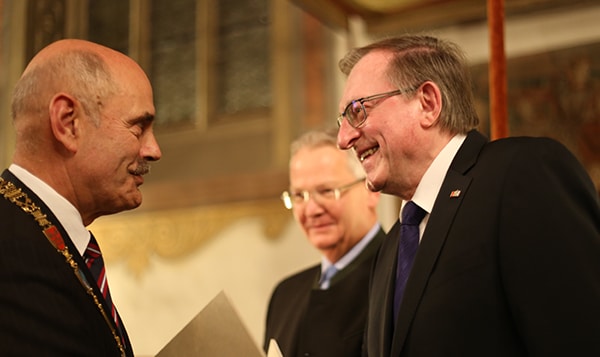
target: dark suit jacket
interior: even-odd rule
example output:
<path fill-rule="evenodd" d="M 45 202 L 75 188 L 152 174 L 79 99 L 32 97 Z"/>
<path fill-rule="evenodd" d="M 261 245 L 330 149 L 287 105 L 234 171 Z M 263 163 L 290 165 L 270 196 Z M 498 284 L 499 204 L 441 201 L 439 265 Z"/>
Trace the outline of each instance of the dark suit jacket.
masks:
<path fill-rule="evenodd" d="M 272 295 L 267 314 L 264 348 L 266 352 L 271 338 L 276 339 L 284 357 L 304 356 L 345 357 L 360 356 L 367 313 L 368 284 L 369 275 L 376 252 L 386 234 L 381 229 L 373 239 L 351 263 L 332 278 L 330 287 L 326 290 L 318 290 L 318 282 L 320 275 L 320 265 L 316 265 L 285 279 L 277 285 Z"/>
<path fill-rule="evenodd" d="M 0 194 L 0 356 L 120 356 L 117 345 L 107 324 L 92 299 L 86 292 L 63 256 L 48 241 L 35 219 Z M 1 177 L 21 188 L 59 230 L 75 260 L 93 286 L 97 296 L 104 305 L 104 300 L 82 258 L 56 218 L 43 202 L 9 171 L 5 170 Z M 128 356 L 133 356 L 131 345 L 123 328 Z"/>
<path fill-rule="evenodd" d="M 600 356 L 600 213 L 598 196 L 587 174 L 572 155 L 561 145 L 548 139 L 510 138 L 489 143 L 478 132 L 471 132 L 455 157 L 444 180 L 428 221 L 406 288 L 395 331 L 392 326 L 392 306 L 399 224 L 392 228 L 377 257 L 372 277 L 370 308 L 367 331 L 367 351 L 369 357 L 398 356 L 459 356 L 463 357 L 500 356 Z M 450 198 L 450 191 L 460 190 L 460 197 Z"/>

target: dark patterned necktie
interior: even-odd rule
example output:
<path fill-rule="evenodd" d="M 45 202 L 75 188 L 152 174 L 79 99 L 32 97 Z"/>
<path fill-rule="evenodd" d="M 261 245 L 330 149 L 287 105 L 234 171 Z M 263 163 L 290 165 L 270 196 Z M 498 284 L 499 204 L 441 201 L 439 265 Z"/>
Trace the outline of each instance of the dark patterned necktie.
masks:
<path fill-rule="evenodd" d="M 90 270 L 106 302 L 105 310 L 112 318 L 114 322 L 121 339 L 123 339 L 122 329 L 121 329 L 119 317 L 116 309 L 112 302 L 109 289 L 102 255 L 98 244 L 94 236 L 90 233 L 91 237 L 83 257 L 87 266 Z"/>
<path fill-rule="evenodd" d="M 419 224 L 425 216 L 427 212 L 410 200 L 404 207 L 402 211 L 402 220 L 400 228 L 400 236 L 398 250 L 398 255 L 394 301 L 394 323 L 397 317 L 399 309 L 408 277 L 410 273 L 419 244 Z"/>

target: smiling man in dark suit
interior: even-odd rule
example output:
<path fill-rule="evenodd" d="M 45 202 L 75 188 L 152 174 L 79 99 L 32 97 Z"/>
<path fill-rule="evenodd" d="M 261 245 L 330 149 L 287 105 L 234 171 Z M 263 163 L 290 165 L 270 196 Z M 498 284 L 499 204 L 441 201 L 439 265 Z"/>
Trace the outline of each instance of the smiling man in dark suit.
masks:
<path fill-rule="evenodd" d="M 364 182 L 364 172 L 353 154 L 338 149 L 336 145 L 336 130 L 326 132 L 312 131 L 304 134 L 293 143 L 289 169 L 290 189 L 282 195 L 286 207 L 292 209 L 295 218 L 310 242 L 322 255 L 321 264 L 315 265 L 284 279 L 277 286 L 272 295 L 267 313 L 264 349 L 268 350 L 270 340 L 275 339 L 285 357 L 304 356 L 351 357 L 360 356 L 367 313 L 368 281 L 372 263 L 384 234 L 378 221 L 376 210 L 380 195 L 367 189 Z"/>
<path fill-rule="evenodd" d="M 520 356 L 600 356 L 600 209 L 598 196 L 589 177 L 575 157 L 560 144 L 548 138 L 509 138 L 490 142 L 476 130 L 478 120 L 473 103 L 468 69 L 460 49 L 452 43 L 427 36 L 405 36 L 383 40 L 352 51 L 341 60 L 340 67 L 348 77 L 340 104 L 338 144 L 342 149 L 353 149 L 365 169 L 369 188 L 403 198 L 402 218 L 390 231 L 376 259 L 372 277 L 365 353 L 370 357 L 407 356 L 515 357 Z M 410 213 L 421 212 L 417 219 Z"/>

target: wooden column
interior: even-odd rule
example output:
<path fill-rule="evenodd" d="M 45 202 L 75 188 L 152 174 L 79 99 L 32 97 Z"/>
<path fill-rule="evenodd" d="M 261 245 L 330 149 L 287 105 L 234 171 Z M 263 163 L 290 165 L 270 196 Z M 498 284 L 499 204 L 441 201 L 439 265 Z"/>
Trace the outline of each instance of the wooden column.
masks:
<path fill-rule="evenodd" d="M 487 0 L 487 11 L 490 46 L 489 79 L 490 109 L 490 124 L 491 140 L 508 136 L 507 92 L 506 59 L 504 44 L 504 0 Z"/>

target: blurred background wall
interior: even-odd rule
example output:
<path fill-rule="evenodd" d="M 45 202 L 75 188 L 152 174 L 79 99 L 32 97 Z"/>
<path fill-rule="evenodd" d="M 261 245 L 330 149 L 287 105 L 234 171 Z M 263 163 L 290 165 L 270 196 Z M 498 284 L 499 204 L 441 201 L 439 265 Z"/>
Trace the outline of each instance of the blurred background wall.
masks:
<path fill-rule="evenodd" d="M 62 38 L 86 38 L 112 47 L 135 58 L 147 72 L 154 86 L 157 112 L 157 135 L 164 159 L 154 165 L 143 188 L 144 202 L 138 210 L 98 219 L 90 228 L 103 246 L 113 298 L 127 326 L 138 356 L 153 356 L 222 289 L 228 295 L 257 344 L 262 343 L 266 306 L 273 286 L 285 276 L 319 261 L 318 253 L 309 246 L 291 214 L 279 201 L 279 195 L 287 186 L 288 143 L 305 130 L 334 126 L 344 79 L 338 72 L 336 62 L 349 49 L 386 35 L 422 31 L 455 41 L 465 49 L 473 68 L 474 84 L 484 132 L 489 131 L 488 59 L 489 45 L 485 1 L 455 0 L 326 0 L 126 0 L 0 0 L 0 163 L 4 168 L 10 164 L 14 141 L 9 108 L 12 88 L 30 57 L 49 42 Z M 515 0 L 506 2 L 505 33 L 510 135 L 548 135 L 560 140 L 577 154 L 600 189 L 600 3 L 586 0 Z M 397 200 L 385 196 L 378 210 L 386 230 L 397 218 Z"/>

